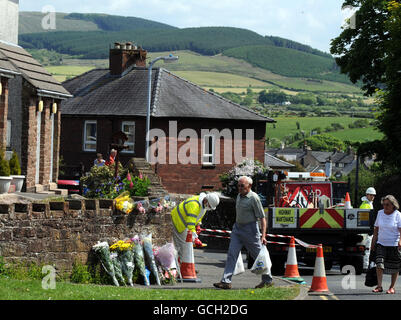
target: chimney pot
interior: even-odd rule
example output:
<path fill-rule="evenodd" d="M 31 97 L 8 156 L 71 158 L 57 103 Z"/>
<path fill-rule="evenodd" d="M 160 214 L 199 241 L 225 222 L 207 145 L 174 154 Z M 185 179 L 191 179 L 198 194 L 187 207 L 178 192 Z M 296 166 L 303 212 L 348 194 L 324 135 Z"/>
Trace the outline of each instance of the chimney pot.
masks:
<path fill-rule="evenodd" d="M 123 43 L 115 42 L 114 48 L 110 50 L 109 63 L 110 61 L 110 75 L 120 75 L 124 73 L 127 69 L 134 65 L 141 67 L 146 67 L 146 61 L 147 51 L 140 48 L 139 49 L 130 42 Z"/>

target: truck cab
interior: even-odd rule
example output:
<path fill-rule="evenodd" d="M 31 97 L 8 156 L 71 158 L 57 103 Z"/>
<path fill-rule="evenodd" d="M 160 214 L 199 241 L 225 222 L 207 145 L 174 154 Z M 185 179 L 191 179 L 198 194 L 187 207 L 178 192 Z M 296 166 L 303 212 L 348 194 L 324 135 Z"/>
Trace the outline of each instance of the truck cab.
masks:
<path fill-rule="evenodd" d="M 364 235 L 371 233 L 373 229 L 373 211 L 366 209 L 354 209 L 344 205 L 345 194 L 349 191 L 347 182 L 330 182 L 323 173 L 284 173 L 278 181 L 267 180 L 265 185 L 258 180 L 257 191 L 266 201 L 264 205 L 267 218 L 267 233 L 276 235 L 293 236 L 305 243 L 313 245 L 323 244 L 325 266 L 328 271 L 334 263 L 340 264 L 341 270 L 347 265 L 353 266 L 356 274 L 361 274 L 363 270 L 363 260 L 366 249 L 363 243 Z M 283 275 L 289 246 L 270 243 L 268 247 L 273 264 L 272 271 L 273 275 Z M 309 266 L 313 266 L 316 258 L 316 249 L 297 245 L 296 250 L 298 260 Z M 284 242 L 286 238 L 280 238 L 280 242 Z M 276 241 L 268 237 L 268 241 Z M 272 193 L 269 198 L 268 190 Z"/>

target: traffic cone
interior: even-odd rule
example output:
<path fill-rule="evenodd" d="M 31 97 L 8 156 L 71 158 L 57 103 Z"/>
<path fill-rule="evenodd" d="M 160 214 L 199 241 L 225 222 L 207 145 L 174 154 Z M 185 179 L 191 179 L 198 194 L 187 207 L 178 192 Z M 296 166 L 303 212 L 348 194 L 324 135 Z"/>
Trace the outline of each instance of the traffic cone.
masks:
<path fill-rule="evenodd" d="M 194 257 L 192 237 L 192 232 L 188 230 L 185 247 L 183 249 L 182 255 L 182 259 L 180 259 L 180 268 L 182 279 L 185 282 L 194 282 L 198 283 L 202 281 L 201 280 L 197 278 L 197 277 L 195 269 Z"/>
<path fill-rule="evenodd" d="M 306 283 L 303 278 L 301 278 L 299 273 L 297 259 L 296 255 L 295 238 L 291 237 L 288 253 L 286 266 L 285 273 L 283 278 L 300 284 L 304 284 Z"/>
<path fill-rule="evenodd" d="M 349 193 L 348 192 L 346 193 L 345 202 L 344 209 L 352 209 L 352 207 Z"/>
<path fill-rule="evenodd" d="M 322 244 L 319 244 L 317 251 L 315 265 L 313 278 L 311 287 L 308 294 L 327 295 L 332 295 L 328 288 L 327 283 L 324 260 L 323 252 L 323 248 Z"/>

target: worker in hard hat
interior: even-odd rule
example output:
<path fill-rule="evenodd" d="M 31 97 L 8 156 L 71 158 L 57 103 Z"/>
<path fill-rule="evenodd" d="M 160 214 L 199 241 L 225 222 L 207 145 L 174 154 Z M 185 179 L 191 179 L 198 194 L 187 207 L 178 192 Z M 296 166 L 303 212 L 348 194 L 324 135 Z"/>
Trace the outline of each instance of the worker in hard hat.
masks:
<path fill-rule="evenodd" d="M 370 209 L 370 210 L 374 209 L 373 204 L 374 199 L 376 195 L 376 191 L 374 187 L 369 187 L 366 191 L 365 196 L 361 198 L 362 202 L 362 205 L 361 203 L 360 209 Z M 363 269 L 365 273 L 369 267 L 369 262 L 370 252 L 373 234 L 366 234 L 362 237 L 364 237 L 363 242 L 366 248 L 365 254 L 363 260 Z"/>
<path fill-rule="evenodd" d="M 171 214 L 172 221 L 174 226 L 173 231 L 173 239 L 178 255 L 181 259 L 184 246 L 187 245 L 186 242 L 188 230 L 192 232 L 192 240 L 194 243 L 198 236 L 196 228 L 201 222 L 208 210 L 215 210 L 218 205 L 219 205 L 220 199 L 217 193 L 202 193 L 198 196 L 192 197 L 182 202 L 174 208 Z"/>

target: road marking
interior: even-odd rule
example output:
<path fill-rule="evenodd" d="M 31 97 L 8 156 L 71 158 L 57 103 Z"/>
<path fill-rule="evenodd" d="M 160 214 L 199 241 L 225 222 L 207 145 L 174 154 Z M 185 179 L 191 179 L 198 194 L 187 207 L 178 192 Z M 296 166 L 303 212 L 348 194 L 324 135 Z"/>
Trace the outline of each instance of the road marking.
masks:
<path fill-rule="evenodd" d="M 337 296 L 333 295 L 332 298 L 339 301 L 340 300 Z"/>
<path fill-rule="evenodd" d="M 320 296 L 321 298 L 322 299 L 327 301 L 329 299 L 325 296 Z"/>

